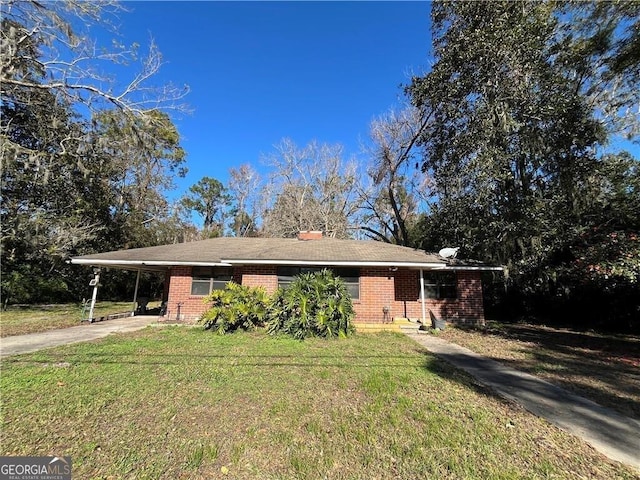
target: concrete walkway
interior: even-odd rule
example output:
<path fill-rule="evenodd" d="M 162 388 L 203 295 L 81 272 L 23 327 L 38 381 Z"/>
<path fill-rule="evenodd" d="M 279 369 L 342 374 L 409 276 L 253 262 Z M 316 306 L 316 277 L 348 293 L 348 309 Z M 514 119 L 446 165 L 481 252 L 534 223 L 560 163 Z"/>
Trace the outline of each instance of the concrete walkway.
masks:
<path fill-rule="evenodd" d="M 459 346 L 448 342 L 428 333 L 410 333 L 408 336 L 444 360 L 472 375 L 481 384 L 487 386 L 504 398 L 514 401 L 535 415 L 542 417 L 566 431 L 579 437 L 603 454 L 612 459 L 636 468 L 640 471 L 640 422 L 622 415 L 529 374 L 518 371 Z"/>
<path fill-rule="evenodd" d="M 92 340 L 104 337 L 112 333 L 129 332 L 142 329 L 158 320 L 158 316 L 136 316 L 109 320 L 93 323 L 85 322 L 78 326 L 31 334 L 12 336 L 0 338 L 0 358 L 8 356 L 32 352 L 61 345 L 75 343 Z"/>

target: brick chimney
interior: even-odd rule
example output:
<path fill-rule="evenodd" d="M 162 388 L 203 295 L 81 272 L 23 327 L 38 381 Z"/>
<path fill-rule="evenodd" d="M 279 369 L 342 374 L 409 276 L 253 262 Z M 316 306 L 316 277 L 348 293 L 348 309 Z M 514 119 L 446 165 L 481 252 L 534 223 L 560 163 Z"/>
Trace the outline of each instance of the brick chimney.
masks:
<path fill-rule="evenodd" d="M 315 240 L 322 239 L 323 235 L 322 231 L 300 231 L 298 234 L 298 240 L 302 240 L 304 241 L 311 240 Z"/>

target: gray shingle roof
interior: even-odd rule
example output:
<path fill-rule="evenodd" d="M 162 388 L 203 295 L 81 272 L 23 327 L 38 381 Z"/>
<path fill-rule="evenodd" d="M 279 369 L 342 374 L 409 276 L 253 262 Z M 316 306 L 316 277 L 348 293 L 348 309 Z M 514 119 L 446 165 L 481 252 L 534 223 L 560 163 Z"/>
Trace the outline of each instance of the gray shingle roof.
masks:
<path fill-rule="evenodd" d="M 375 241 L 345 240 L 328 238 L 309 240 L 274 238 L 246 238 L 222 237 L 193 242 L 108 252 L 71 258 L 73 264 L 104 265 L 124 268 L 138 265 L 153 266 L 213 264 L 253 264 L 258 263 L 326 265 L 388 265 L 421 267 L 433 267 L 457 264 L 462 265 L 459 260 L 455 261 L 447 260 L 436 254 L 427 253 L 421 250 Z"/>

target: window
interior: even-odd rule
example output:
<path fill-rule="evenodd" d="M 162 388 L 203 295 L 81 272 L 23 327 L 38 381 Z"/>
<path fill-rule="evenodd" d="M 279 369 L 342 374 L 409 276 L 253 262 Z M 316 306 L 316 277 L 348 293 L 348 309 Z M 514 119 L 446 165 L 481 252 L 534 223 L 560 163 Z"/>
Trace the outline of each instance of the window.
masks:
<path fill-rule="evenodd" d="M 282 288 L 286 288 L 294 281 L 294 277 L 299 275 L 303 273 L 319 271 L 319 269 L 308 268 L 304 267 L 278 267 L 277 271 L 278 281 L 278 287 Z"/>
<path fill-rule="evenodd" d="M 333 272 L 334 275 L 341 278 L 344 282 L 347 289 L 352 299 L 357 301 L 359 298 L 359 281 L 360 273 L 358 268 L 338 268 L 316 267 L 295 267 L 286 266 L 282 267 L 278 267 L 277 273 L 278 277 L 278 287 L 285 288 L 293 282 L 295 276 L 297 276 L 303 273 L 312 273 L 327 269 Z"/>
<path fill-rule="evenodd" d="M 191 295 L 200 296 L 205 296 L 211 293 L 213 290 L 224 289 L 227 283 L 232 280 L 232 267 L 192 267 L 192 280 Z"/>
<path fill-rule="evenodd" d="M 431 271 L 429 272 L 424 272 L 424 279 L 425 297 L 432 299 L 453 299 L 457 298 L 457 285 L 456 274 L 453 272 L 437 272 Z"/>
<path fill-rule="evenodd" d="M 351 296 L 352 300 L 359 300 L 359 280 L 360 274 L 359 269 L 355 268 L 338 268 L 333 270 L 334 274 L 342 279 L 345 283 L 346 287 L 348 291 Z"/>

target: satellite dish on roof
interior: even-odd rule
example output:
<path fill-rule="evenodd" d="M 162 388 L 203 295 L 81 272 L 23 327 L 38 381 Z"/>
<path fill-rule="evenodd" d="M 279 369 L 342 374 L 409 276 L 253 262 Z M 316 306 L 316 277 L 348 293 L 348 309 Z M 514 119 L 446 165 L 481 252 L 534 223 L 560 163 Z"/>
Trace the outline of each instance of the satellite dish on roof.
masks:
<path fill-rule="evenodd" d="M 439 255 L 444 258 L 455 258 L 457 255 L 458 251 L 461 247 L 456 247 L 454 248 L 444 248 L 439 251 Z"/>

